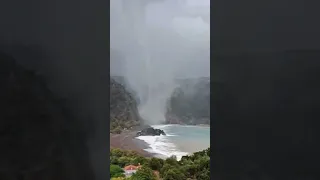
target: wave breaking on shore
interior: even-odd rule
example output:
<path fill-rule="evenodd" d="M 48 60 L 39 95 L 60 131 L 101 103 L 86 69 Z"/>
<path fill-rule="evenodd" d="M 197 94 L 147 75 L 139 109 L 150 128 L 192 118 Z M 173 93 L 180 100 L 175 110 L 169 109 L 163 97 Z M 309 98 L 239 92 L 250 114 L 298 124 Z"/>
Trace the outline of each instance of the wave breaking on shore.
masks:
<path fill-rule="evenodd" d="M 183 157 L 182 156 L 188 155 L 190 153 L 180 151 L 175 144 L 171 141 L 169 137 L 172 136 L 176 136 L 175 134 L 171 134 L 167 132 L 165 127 L 171 126 L 169 125 L 154 125 L 153 128 L 161 129 L 167 134 L 166 136 L 162 135 L 158 136 L 142 136 L 136 137 L 136 138 L 145 142 L 148 144 L 149 148 L 143 149 L 146 151 L 150 153 L 156 154 L 157 157 L 162 158 L 167 158 L 172 156 L 176 156 L 177 160 L 179 160 Z"/>

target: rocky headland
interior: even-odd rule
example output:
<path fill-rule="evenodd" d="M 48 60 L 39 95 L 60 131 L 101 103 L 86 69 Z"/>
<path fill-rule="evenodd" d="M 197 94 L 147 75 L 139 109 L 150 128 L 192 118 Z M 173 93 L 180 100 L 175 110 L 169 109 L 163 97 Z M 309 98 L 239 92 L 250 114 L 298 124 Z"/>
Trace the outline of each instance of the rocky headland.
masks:
<path fill-rule="evenodd" d="M 124 130 L 129 130 L 141 125 L 141 119 L 139 114 L 138 111 L 136 98 L 134 96 L 124 85 L 121 81 L 119 83 L 119 78 L 111 77 L 110 82 L 110 132 L 113 133 L 120 133 Z"/>
<path fill-rule="evenodd" d="M 176 80 L 178 86 L 173 92 L 171 97 L 168 101 L 166 116 L 166 124 L 177 124 L 198 125 L 203 124 L 210 125 L 210 77 L 201 77 L 203 78 L 185 79 L 180 79 Z"/>

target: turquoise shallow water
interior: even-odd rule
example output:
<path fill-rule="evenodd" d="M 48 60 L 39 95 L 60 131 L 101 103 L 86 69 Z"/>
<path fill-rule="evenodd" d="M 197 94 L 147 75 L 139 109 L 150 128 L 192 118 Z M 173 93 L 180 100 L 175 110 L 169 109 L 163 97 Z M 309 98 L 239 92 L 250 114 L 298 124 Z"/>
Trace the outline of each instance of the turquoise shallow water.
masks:
<path fill-rule="evenodd" d="M 208 148 L 210 145 L 210 127 L 189 126 L 170 126 L 164 129 L 167 134 L 171 134 L 175 136 L 170 136 L 170 138 L 177 147 L 182 151 L 191 153 L 194 152 L 202 150 Z"/>
<path fill-rule="evenodd" d="M 168 157 L 174 154 L 179 159 L 184 155 L 185 155 L 205 149 L 210 146 L 210 127 L 194 126 L 170 125 L 156 125 L 152 127 L 164 130 L 167 136 L 141 136 L 137 138 L 146 142 L 150 147 L 144 150 L 155 153 L 162 157 Z"/>

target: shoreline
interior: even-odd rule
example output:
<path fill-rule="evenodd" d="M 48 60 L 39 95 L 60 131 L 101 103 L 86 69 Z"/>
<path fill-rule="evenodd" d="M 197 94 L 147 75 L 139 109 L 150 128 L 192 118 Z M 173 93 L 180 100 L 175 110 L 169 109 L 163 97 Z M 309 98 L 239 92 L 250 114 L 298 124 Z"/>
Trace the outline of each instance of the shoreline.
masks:
<path fill-rule="evenodd" d="M 159 124 L 162 125 L 174 125 L 185 126 L 200 127 L 205 127 L 210 128 L 210 125 L 208 124 L 194 124 L 196 125 L 188 124 Z"/>
<path fill-rule="evenodd" d="M 114 134 L 110 133 L 110 148 L 117 148 L 125 150 L 132 150 L 145 157 L 154 157 L 163 158 L 163 156 L 164 155 L 151 152 L 144 150 L 150 148 L 150 145 L 148 144 L 144 141 L 136 138 L 136 136 L 137 132 L 141 129 L 129 129 L 131 130 L 126 130 L 124 131 L 120 134 Z M 190 125 L 172 124 L 165 124 L 168 125 L 172 125 L 189 126 L 206 128 L 210 128 L 210 125 L 201 124 L 195 125 Z M 180 144 L 176 144 L 177 147 L 181 147 L 178 149 L 183 149 Z M 185 151 L 188 152 L 190 151 Z"/>
<path fill-rule="evenodd" d="M 210 125 L 208 124 L 199 124 L 194 126 L 202 127 L 206 127 L 210 128 Z"/>
<path fill-rule="evenodd" d="M 137 131 L 131 131 L 127 130 L 129 131 L 125 131 L 120 134 L 114 134 L 110 133 L 110 148 L 117 148 L 125 150 L 132 150 L 137 152 L 141 155 L 145 157 L 154 157 L 157 155 L 153 153 L 143 150 L 149 148 L 149 145 L 145 142 L 141 140 L 135 138 Z"/>

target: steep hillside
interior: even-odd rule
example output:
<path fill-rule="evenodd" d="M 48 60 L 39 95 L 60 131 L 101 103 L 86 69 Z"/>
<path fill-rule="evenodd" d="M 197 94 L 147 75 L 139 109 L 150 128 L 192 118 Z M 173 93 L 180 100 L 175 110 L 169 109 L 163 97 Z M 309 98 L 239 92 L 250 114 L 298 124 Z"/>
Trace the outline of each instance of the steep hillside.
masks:
<path fill-rule="evenodd" d="M 179 87 L 175 89 L 168 103 L 167 112 L 166 116 L 167 123 L 192 124 L 210 124 L 210 78 L 199 78 L 195 79 L 187 79 L 177 80 Z"/>
<path fill-rule="evenodd" d="M 124 85 L 115 80 L 115 78 L 111 78 L 110 81 L 110 131 L 113 133 L 120 133 L 123 129 L 127 129 L 131 128 L 140 124 L 140 118 L 137 107 L 137 103 L 134 97 L 124 86 Z"/>
<path fill-rule="evenodd" d="M 130 94 L 130 96 L 132 96 L 135 100 L 137 104 L 138 106 L 140 102 L 140 100 L 136 92 L 131 88 L 130 89 L 130 85 L 129 83 L 124 76 L 117 76 L 111 75 L 111 79 L 122 86 L 125 87 L 126 92 Z"/>

